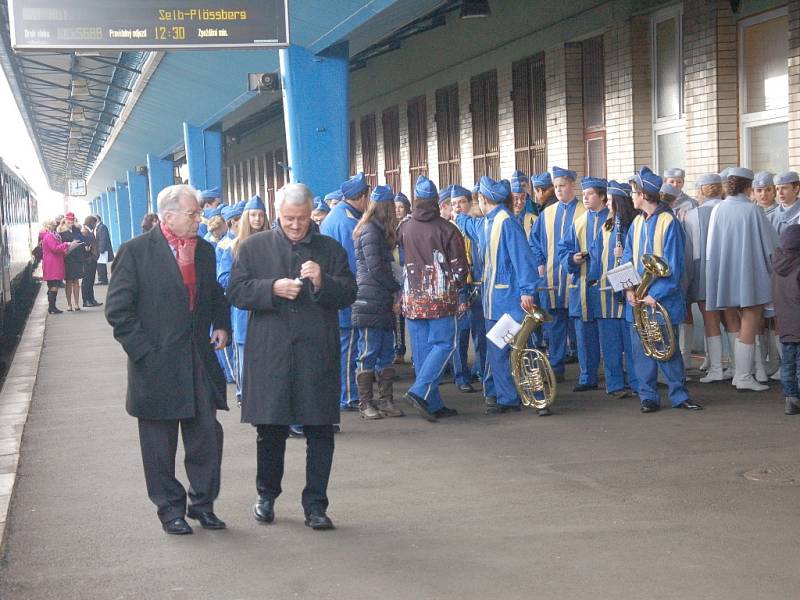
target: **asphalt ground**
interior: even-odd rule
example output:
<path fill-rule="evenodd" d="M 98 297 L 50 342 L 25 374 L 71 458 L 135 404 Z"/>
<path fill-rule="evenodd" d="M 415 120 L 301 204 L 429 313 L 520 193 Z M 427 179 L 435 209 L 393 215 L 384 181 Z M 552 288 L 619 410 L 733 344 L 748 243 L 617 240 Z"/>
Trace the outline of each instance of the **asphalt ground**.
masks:
<path fill-rule="evenodd" d="M 375 599 L 497 598 L 508 599 L 791 599 L 800 597 L 800 501 L 798 497 L 800 417 L 783 416 L 780 389 L 760 394 L 738 394 L 727 384 L 689 384 L 694 399 L 707 406 L 701 414 L 669 409 L 643 416 L 635 399 L 612 400 L 602 392 L 570 393 L 576 374 L 572 366 L 552 418 L 539 418 L 532 411 L 493 417 L 483 416 L 480 394 L 460 394 L 451 383 L 441 388 L 447 403 L 462 415 L 431 425 L 415 415 L 363 423 L 355 413 L 343 413 L 329 494 L 336 531 L 316 532 L 304 527 L 300 496 L 304 480 L 304 441 L 289 439 L 286 475 L 273 526 L 256 523 L 250 513 L 255 496 L 255 431 L 239 422 L 238 408 L 219 415 L 226 434 L 222 489 L 215 512 L 228 522 L 228 531 L 212 532 L 195 527 L 195 536 L 165 536 L 145 492 L 135 420 L 124 413 L 125 359 L 99 309 L 48 317 L 39 375 L 24 438 L 0 575 L 1 600 L 38 599 L 282 599 L 286 598 Z M 759 468 L 783 481 L 752 481 L 742 475 Z M 410 383 L 409 367 L 402 367 L 397 395 Z"/>

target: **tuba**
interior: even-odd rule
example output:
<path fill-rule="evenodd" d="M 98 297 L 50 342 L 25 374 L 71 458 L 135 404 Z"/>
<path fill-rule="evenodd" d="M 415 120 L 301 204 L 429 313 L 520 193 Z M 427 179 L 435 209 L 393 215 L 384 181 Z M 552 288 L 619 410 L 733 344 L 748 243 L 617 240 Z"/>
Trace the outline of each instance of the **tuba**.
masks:
<path fill-rule="evenodd" d="M 548 408 L 556 400 L 556 378 L 547 356 L 540 349 L 527 347 L 531 333 L 544 322 L 551 320 L 550 314 L 535 306 L 532 311 L 526 313 L 520 330 L 513 339 L 510 359 L 511 373 L 522 404 L 526 406 L 532 406 L 537 409 Z"/>
<path fill-rule="evenodd" d="M 635 328 L 640 338 L 644 353 L 649 357 L 659 361 L 668 361 L 674 354 L 676 347 L 674 333 L 669 315 L 661 304 L 657 303 L 655 307 L 651 307 L 639 301 L 632 309 Z M 640 301 L 646 296 L 651 285 L 656 278 L 671 276 L 671 270 L 668 264 L 661 258 L 652 254 L 644 254 L 641 258 L 644 269 L 642 280 L 634 292 L 636 299 Z"/>

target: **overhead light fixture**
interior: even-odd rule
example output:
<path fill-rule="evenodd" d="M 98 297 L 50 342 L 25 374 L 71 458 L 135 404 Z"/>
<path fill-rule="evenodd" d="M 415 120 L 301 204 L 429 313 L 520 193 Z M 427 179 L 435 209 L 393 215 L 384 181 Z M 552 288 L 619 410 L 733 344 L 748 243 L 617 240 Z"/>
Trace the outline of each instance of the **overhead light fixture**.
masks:
<path fill-rule="evenodd" d="M 488 0 L 463 0 L 460 12 L 460 19 L 481 18 L 491 16 L 491 11 Z"/>
<path fill-rule="evenodd" d="M 73 123 L 80 123 L 86 121 L 85 112 L 83 107 L 76 106 L 72 108 L 70 119 Z"/>
<path fill-rule="evenodd" d="M 72 80 L 71 93 L 72 98 L 88 98 L 90 97 L 87 79 L 77 78 Z"/>

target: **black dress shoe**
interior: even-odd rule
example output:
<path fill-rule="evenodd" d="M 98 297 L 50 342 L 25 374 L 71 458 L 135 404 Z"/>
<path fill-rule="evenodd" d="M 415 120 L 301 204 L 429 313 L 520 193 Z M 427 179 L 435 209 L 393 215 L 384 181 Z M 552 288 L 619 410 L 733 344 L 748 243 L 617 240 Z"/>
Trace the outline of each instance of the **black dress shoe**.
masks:
<path fill-rule="evenodd" d="M 579 384 L 575 386 L 574 385 L 573 391 L 576 392 L 581 392 L 593 390 L 597 390 L 598 386 L 596 385 L 584 384 Z"/>
<path fill-rule="evenodd" d="M 174 535 L 184 535 L 193 534 L 193 530 L 184 518 L 180 517 L 167 522 L 162 523 L 162 528 L 167 534 Z"/>
<path fill-rule="evenodd" d="M 641 407 L 641 412 L 644 413 L 651 413 L 656 412 L 660 410 L 660 406 L 653 404 L 642 404 Z"/>
<path fill-rule="evenodd" d="M 253 507 L 253 514 L 255 519 L 260 522 L 267 523 L 272 523 L 275 517 L 274 512 L 274 499 L 270 499 L 260 496 Z"/>
<path fill-rule="evenodd" d="M 421 416 L 430 422 L 437 422 L 438 418 L 434 413 L 430 411 L 428 404 L 425 400 L 410 392 L 407 392 L 403 397 L 407 403 L 416 409 Z"/>
<path fill-rule="evenodd" d="M 340 408 L 341 411 L 350 412 L 356 412 L 360 409 L 358 409 L 358 404 L 356 403 L 348 403 L 348 404 Z"/>
<path fill-rule="evenodd" d="M 562 373 L 557 373 L 556 372 L 555 377 L 557 383 L 561 383 L 565 381 L 565 375 Z"/>
<path fill-rule="evenodd" d="M 538 409 L 538 416 L 543 417 L 547 416 L 551 416 L 553 414 L 551 410 L 548 408 L 541 408 L 543 409 Z"/>
<path fill-rule="evenodd" d="M 680 409 L 696 411 L 703 410 L 703 407 L 700 405 L 687 400 L 676 406 L 673 408 Z"/>
<path fill-rule="evenodd" d="M 464 384 L 458 385 L 458 390 L 462 392 L 463 393 L 473 393 L 476 391 L 475 389 L 471 384 L 467 383 L 468 384 Z"/>
<path fill-rule="evenodd" d="M 565 365 L 566 364 L 574 364 L 579 362 L 577 355 L 567 355 L 564 360 Z"/>
<path fill-rule="evenodd" d="M 330 530 L 335 529 L 334 524 L 324 511 L 318 510 L 320 511 L 313 511 L 306 515 L 305 521 L 305 525 L 315 530 Z"/>
<path fill-rule="evenodd" d="M 191 519 L 197 520 L 204 529 L 213 530 L 219 530 L 226 529 L 226 525 L 225 522 L 218 518 L 213 511 L 195 512 L 189 510 L 186 515 Z"/>
<path fill-rule="evenodd" d="M 487 407 L 486 414 L 505 414 L 513 412 L 521 412 L 521 406 L 514 406 L 495 404 L 497 405 Z"/>
<path fill-rule="evenodd" d="M 444 406 L 433 413 L 437 418 L 444 418 L 457 416 L 458 414 L 457 410 L 453 409 Z"/>

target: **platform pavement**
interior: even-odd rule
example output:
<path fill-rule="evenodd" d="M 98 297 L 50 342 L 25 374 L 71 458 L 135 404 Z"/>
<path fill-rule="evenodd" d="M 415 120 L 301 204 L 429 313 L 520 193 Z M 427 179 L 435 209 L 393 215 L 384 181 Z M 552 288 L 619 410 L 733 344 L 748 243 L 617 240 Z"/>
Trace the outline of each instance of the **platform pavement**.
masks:
<path fill-rule="evenodd" d="M 442 387 L 446 401 L 464 416 L 431 425 L 416 416 L 364 423 L 351 413 L 343 415 L 330 491 L 330 513 L 339 527 L 334 532 L 313 532 L 303 526 L 299 497 L 303 481 L 303 441 L 289 440 L 284 493 L 277 503 L 277 523 L 266 527 L 253 521 L 255 436 L 252 428 L 238 423 L 238 409 L 220 415 L 226 434 L 222 490 L 216 509 L 230 529 L 180 538 L 164 536 L 145 493 L 135 421 L 124 413 L 124 357 L 98 309 L 48 317 L 37 380 L 23 442 L 0 576 L 0 596 L 3 600 L 92 599 L 206 599 L 235 600 L 292 598 L 371 599 L 497 598 L 502 599 L 797 599 L 800 507 L 797 485 L 749 481 L 741 475 L 756 466 L 786 466 L 788 479 L 798 464 L 800 417 L 784 417 L 778 389 L 762 395 L 733 393 L 729 384 L 689 387 L 708 409 L 701 413 L 667 410 L 651 415 L 640 415 L 635 400 L 609 400 L 603 393 L 563 394 L 554 417 L 541 419 L 532 414 L 483 417 L 477 395 L 460 395 L 451 384 Z M 402 369 L 401 389 L 410 382 L 408 368 Z"/>

